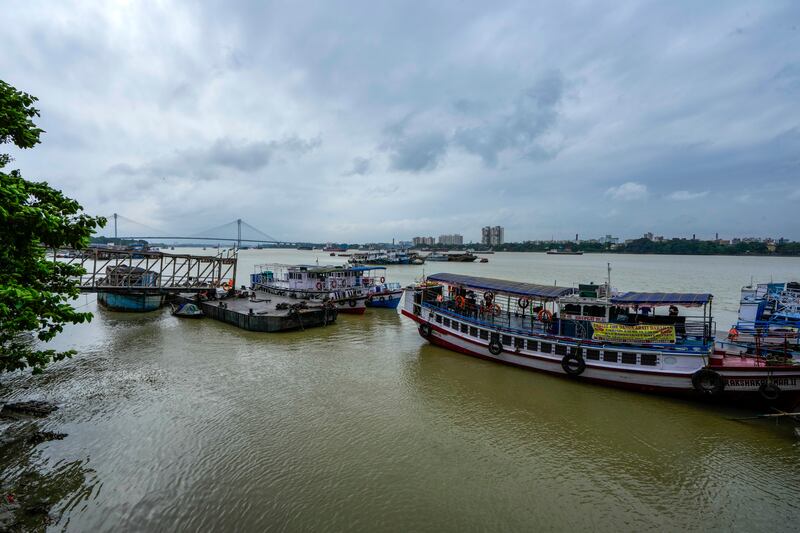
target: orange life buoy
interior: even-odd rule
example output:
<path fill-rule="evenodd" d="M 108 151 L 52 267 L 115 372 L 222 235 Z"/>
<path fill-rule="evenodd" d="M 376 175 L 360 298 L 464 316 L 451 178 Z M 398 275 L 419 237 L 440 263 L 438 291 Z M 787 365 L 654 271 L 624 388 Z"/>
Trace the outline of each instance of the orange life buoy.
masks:
<path fill-rule="evenodd" d="M 463 308 L 465 305 L 465 298 L 462 296 L 457 296 L 455 300 L 456 306 L 460 308 Z"/>
<path fill-rule="evenodd" d="M 735 340 L 737 339 L 739 334 L 738 333 L 737 329 L 735 327 L 731 327 L 728 333 L 728 338 L 731 340 Z"/>
<path fill-rule="evenodd" d="M 381 283 L 385 283 L 385 277 L 381 276 L 383 277 L 380 277 L 380 281 Z"/>
<path fill-rule="evenodd" d="M 549 322 L 552 321 L 553 315 L 549 310 L 543 309 L 538 312 L 537 317 L 538 320 L 543 321 Z"/>
<path fill-rule="evenodd" d="M 322 290 L 323 286 L 322 282 L 317 282 L 316 285 L 317 290 Z"/>

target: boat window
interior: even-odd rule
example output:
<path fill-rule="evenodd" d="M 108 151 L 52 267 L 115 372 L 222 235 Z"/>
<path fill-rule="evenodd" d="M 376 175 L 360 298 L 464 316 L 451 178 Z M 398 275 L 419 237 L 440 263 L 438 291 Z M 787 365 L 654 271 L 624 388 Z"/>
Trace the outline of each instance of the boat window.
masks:
<path fill-rule="evenodd" d="M 646 353 L 640 355 L 640 361 L 642 365 L 653 366 L 658 365 L 658 358 L 657 354 Z"/>
<path fill-rule="evenodd" d="M 520 349 L 524 347 L 524 339 L 522 338 L 516 338 L 515 341 L 515 347 Z"/>
<path fill-rule="evenodd" d="M 598 360 L 600 359 L 599 350 L 593 349 L 586 349 L 586 359 L 593 360 Z"/>
<path fill-rule="evenodd" d="M 551 353 L 551 345 L 552 344 L 543 342 L 541 343 L 540 344 L 540 351 L 543 353 Z"/>
<path fill-rule="evenodd" d="M 610 351 L 606 351 L 603 355 L 603 360 L 607 362 L 618 362 L 618 352 Z"/>
<path fill-rule="evenodd" d="M 510 346 L 512 343 L 512 337 L 507 335 L 503 335 L 502 338 L 502 344 Z"/>
<path fill-rule="evenodd" d="M 605 317 L 605 306 L 590 306 L 586 305 L 588 306 L 584 306 L 584 316 L 601 317 Z"/>
<path fill-rule="evenodd" d="M 442 323 L 442 319 L 441 315 L 437 315 L 436 314 L 435 319 L 437 323 Z"/>
<path fill-rule="evenodd" d="M 623 351 L 621 361 L 622 359 L 622 363 L 627 364 L 636 364 L 636 362 L 637 358 L 635 353 L 632 353 L 624 352 Z"/>
<path fill-rule="evenodd" d="M 477 328 L 471 326 L 470 329 L 469 335 L 475 337 L 478 335 Z"/>
<path fill-rule="evenodd" d="M 480 338 L 486 340 L 489 338 L 489 334 L 488 330 L 480 330 Z"/>
<path fill-rule="evenodd" d="M 460 331 L 463 333 L 467 333 L 468 331 L 468 325 L 465 323 L 461 323 L 460 327 Z"/>
<path fill-rule="evenodd" d="M 568 314 L 581 315 L 581 305 L 577 304 L 568 304 L 563 307 L 563 312 Z"/>
<path fill-rule="evenodd" d="M 443 320 L 443 323 L 445 327 L 450 327 L 450 319 L 445 317 Z"/>
<path fill-rule="evenodd" d="M 555 354 L 558 355 L 566 355 L 567 353 L 567 347 L 563 345 L 559 344 L 555 344 Z"/>
<path fill-rule="evenodd" d="M 527 343 L 527 349 L 531 351 L 537 351 L 537 341 L 533 340 L 528 340 Z"/>

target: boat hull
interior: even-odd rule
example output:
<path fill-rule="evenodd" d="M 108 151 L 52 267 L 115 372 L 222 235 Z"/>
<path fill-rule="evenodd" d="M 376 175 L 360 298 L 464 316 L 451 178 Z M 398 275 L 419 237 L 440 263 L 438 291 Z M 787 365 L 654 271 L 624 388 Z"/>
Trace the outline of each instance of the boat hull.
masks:
<path fill-rule="evenodd" d="M 123 293 L 105 292 L 98 292 L 97 299 L 99 303 L 110 310 L 122 312 L 148 312 L 156 310 L 160 308 L 164 301 L 164 296 L 159 294 L 129 293 Z"/>
<path fill-rule="evenodd" d="M 692 377 L 700 368 L 688 368 L 670 372 L 661 370 L 625 369 L 618 366 L 613 367 L 603 366 L 586 360 L 586 369 L 578 376 L 568 375 L 564 369 L 561 356 L 531 353 L 527 350 L 506 346 L 497 354 L 490 352 L 488 340 L 473 339 L 403 309 L 402 314 L 420 324 L 431 328 L 428 336 L 419 333 L 432 344 L 470 356 L 577 380 L 643 392 L 670 394 L 752 405 L 775 405 L 793 408 L 800 402 L 800 369 L 780 367 L 767 372 L 764 367 L 743 366 L 738 368 L 710 364 L 707 368 L 719 374 L 726 383 L 723 392 L 712 397 L 698 394 L 693 385 Z M 778 399 L 769 401 L 764 399 L 759 391 L 760 386 L 767 382 L 777 385 L 782 390 Z"/>
<path fill-rule="evenodd" d="M 367 307 L 378 308 L 385 308 L 396 309 L 398 306 L 402 298 L 402 290 L 393 292 L 372 294 L 366 303 Z"/>

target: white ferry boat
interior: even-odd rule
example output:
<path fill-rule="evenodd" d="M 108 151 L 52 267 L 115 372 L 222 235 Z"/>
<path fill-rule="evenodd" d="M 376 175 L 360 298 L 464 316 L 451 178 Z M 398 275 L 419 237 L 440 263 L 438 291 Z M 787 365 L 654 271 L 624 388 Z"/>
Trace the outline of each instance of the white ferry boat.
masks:
<path fill-rule="evenodd" d="M 255 266 L 255 271 L 251 276 L 251 289 L 265 291 L 296 298 L 320 300 L 330 302 L 341 313 L 363 314 L 366 309 L 366 302 L 369 295 L 362 282 L 363 269 L 341 266 L 265 264 Z"/>
<path fill-rule="evenodd" d="M 728 353 L 715 349 L 715 325 L 711 314 L 712 294 L 703 293 L 629 292 L 611 295 L 610 282 L 604 286 L 582 286 L 580 291 L 570 287 L 550 286 L 462 275 L 442 273 L 429 276 L 423 283 L 407 288 L 401 314 L 419 323 L 419 334 L 433 344 L 473 356 L 576 379 L 643 391 L 688 394 L 693 396 L 728 400 L 778 403 L 794 407 L 800 398 L 800 368 L 789 359 L 776 359 Z M 687 309 L 697 313 L 687 316 Z"/>

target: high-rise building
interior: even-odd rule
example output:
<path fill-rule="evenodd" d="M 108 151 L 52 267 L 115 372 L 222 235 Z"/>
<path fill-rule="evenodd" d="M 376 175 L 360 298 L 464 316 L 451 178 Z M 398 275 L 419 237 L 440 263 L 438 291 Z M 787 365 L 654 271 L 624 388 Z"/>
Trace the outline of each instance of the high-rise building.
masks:
<path fill-rule="evenodd" d="M 482 244 L 490 246 L 500 245 L 504 243 L 504 228 L 500 226 L 495 226 L 493 227 L 487 226 L 482 228 Z"/>
<path fill-rule="evenodd" d="M 435 237 L 414 237 L 412 240 L 414 246 L 431 246 L 435 244 Z"/>
<path fill-rule="evenodd" d="M 454 234 L 450 235 L 440 235 L 438 239 L 438 243 L 444 245 L 463 245 L 463 236 L 458 234 Z"/>

